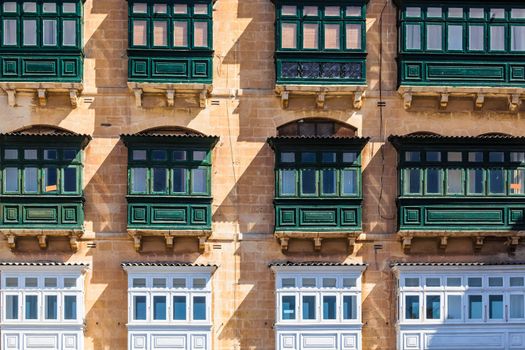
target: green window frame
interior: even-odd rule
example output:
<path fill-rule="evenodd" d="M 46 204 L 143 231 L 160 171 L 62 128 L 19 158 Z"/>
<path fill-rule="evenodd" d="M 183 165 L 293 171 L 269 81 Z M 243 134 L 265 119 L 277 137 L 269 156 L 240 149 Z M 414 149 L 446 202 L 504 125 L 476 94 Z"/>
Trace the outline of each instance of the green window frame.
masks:
<path fill-rule="evenodd" d="M 525 197 L 525 151 L 517 149 L 510 149 L 500 150 L 496 149 L 466 148 L 460 151 L 456 148 L 439 148 L 425 147 L 424 150 L 407 148 L 401 152 L 400 161 L 400 196 L 405 197 L 469 197 L 473 198 L 494 197 Z M 412 172 L 419 173 L 419 177 L 415 181 Z M 413 153 L 419 153 L 421 157 L 416 157 Z M 436 153 L 440 155 L 439 159 L 435 157 Z"/>
<path fill-rule="evenodd" d="M 128 160 L 128 195 L 137 195 L 153 196 L 157 195 L 179 197 L 211 196 L 211 149 L 197 146 L 193 147 L 189 145 L 168 147 L 160 145 L 138 145 L 129 147 Z M 140 176 L 144 182 L 137 185 Z"/>
<path fill-rule="evenodd" d="M 12 52 L 32 52 L 36 49 L 57 51 L 76 52 L 80 51 L 82 46 L 82 2 L 78 0 L 23 0 L 5 1 L 0 4 L 0 16 L 1 20 L 0 31 L 0 50 L 8 50 Z"/>
<path fill-rule="evenodd" d="M 514 2 L 506 3 L 500 3 L 496 2 L 484 4 L 475 3 L 457 4 L 442 4 L 437 2 L 423 5 L 415 2 L 406 2 L 400 8 L 399 15 L 400 37 L 400 46 L 401 53 L 451 53 L 468 55 L 491 54 L 509 54 L 518 55 L 525 52 L 525 5 Z M 459 27 L 462 28 L 461 40 L 457 40 Z M 412 28 L 420 28 L 418 33 Z M 440 41 L 439 48 L 435 43 Z M 439 32 L 435 28 L 440 28 Z"/>
<path fill-rule="evenodd" d="M 2 195 L 42 196 L 65 195 L 82 195 L 82 176 L 83 168 L 81 147 L 48 145 L 36 145 L 3 144 L 0 148 L 0 175 L 2 179 L 0 189 Z"/>
<path fill-rule="evenodd" d="M 181 50 L 211 50 L 213 41 L 212 5 L 211 1 L 184 1 L 170 0 L 164 1 L 128 0 L 129 22 L 129 49 L 158 49 Z M 156 41 L 157 35 L 165 33 L 164 40 Z M 155 24 L 164 23 L 155 30 Z M 134 39 L 143 37 L 139 43 Z M 179 27 L 175 25 L 185 23 L 185 25 Z M 180 36 L 177 34 L 185 34 Z"/>

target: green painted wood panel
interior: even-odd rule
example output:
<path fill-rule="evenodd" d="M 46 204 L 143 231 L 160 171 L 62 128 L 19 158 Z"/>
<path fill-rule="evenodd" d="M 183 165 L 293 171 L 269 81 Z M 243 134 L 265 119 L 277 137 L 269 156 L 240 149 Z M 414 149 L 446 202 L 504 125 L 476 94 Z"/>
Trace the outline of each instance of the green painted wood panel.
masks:
<path fill-rule="evenodd" d="M 82 82 L 83 60 L 81 54 L 72 55 L 60 54 L 52 56 L 42 55 L 32 55 L 28 53 L 12 55 L 14 54 L 0 55 L 0 81 L 41 81 L 72 82 Z"/>
<path fill-rule="evenodd" d="M 276 71 L 278 84 L 366 84 L 366 56 L 362 54 L 351 55 L 346 58 L 335 57 L 330 55 L 320 55 L 317 57 L 310 57 L 304 54 L 286 55 L 276 54 Z"/>
<path fill-rule="evenodd" d="M 185 83 L 212 83 L 212 59 L 211 54 L 200 57 L 161 57 L 129 56 L 128 75 L 129 81 L 142 82 L 162 82 Z"/>

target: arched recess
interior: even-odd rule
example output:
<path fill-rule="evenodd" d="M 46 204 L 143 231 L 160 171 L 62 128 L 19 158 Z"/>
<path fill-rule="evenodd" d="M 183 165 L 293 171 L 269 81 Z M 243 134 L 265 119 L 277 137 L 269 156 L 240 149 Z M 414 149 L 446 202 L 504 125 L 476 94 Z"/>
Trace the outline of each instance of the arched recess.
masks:
<path fill-rule="evenodd" d="M 135 135 L 152 136 L 172 135 L 185 136 L 183 135 L 192 136 L 205 136 L 205 134 L 195 130 L 188 128 L 176 126 L 161 126 L 159 127 L 155 127 L 143 130 L 136 133 Z"/>
<path fill-rule="evenodd" d="M 349 137 L 356 136 L 357 128 L 336 120 L 325 118 L 309 118 L 305 119 L 301 119 L 290 122 L 280 126 L 277 129 L 278 136 L 340 136 Z"/>
<path fill-rule="evenodd" d="M 511 137 L 513 136 L 507 133 L 490 132 L 488 133 L 479 134 L 478 137 Z"/>
<path fill-rule="evenodd" d="M 79 134 L 64 128 L 52 125 L 42 124 L 32 124 L 34 125 L 25 126 L 21 128 L 15 130 L 9 133 L 13 135 L 45 135 L 54 136 L 77 135 Z"/>
<path fill-rule="evenodd" d="M 440 134 L 432 132 L 426 131 L 417 131 L 419 132 L 415 132 L 407 134 L 406 136 L 441 136 Z"/>

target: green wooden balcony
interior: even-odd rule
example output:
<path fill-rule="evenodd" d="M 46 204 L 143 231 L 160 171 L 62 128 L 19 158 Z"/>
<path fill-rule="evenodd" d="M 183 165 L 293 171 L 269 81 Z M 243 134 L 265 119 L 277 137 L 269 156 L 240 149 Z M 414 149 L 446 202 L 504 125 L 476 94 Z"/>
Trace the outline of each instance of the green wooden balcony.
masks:
<path fill-rule="evenodd" d="M 83 63 L 83 57 L 80 52 L 68 54 L 64 52 L 43 54 L 39 49 L 38 54 L 30 53 L 21 53 L 7 52 L 0 56 L 0 81 L 5 82 L 67 82 L 78 83 L 82 81 Z"/>

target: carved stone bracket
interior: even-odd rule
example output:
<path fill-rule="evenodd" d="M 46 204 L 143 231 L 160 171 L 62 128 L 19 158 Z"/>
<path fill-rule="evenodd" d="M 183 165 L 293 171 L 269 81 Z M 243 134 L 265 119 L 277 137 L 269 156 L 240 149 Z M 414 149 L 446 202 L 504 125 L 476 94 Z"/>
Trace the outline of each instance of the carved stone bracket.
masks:
<path fill-rule="evenodd" d="M 205 244 L 207 240 L 211 235 L 211 231 L 201 230 L 153 230 L 129 229 L 128 233 L 133 240 L 134 247 L 137 252 L 140 252 L 142 249 L 142 239 L 145 237 L 162 237 L 164 240 L 166 245 L 166 249 L 173 249 L 175 242 L 175 238 L 189 237 L 193 237 L 198 239 L 199 251 L 202 252 L 205 250 Z"/>
<path fill-rule="evenodd" d="M 339 97 L 352 96 L 352 106 L 358 110 L 362 108 L 363 102 L 365 95 L 366 85 L 304 85 L 276 85 L 275 91 L 280 98 L 281 107 L 286 110 L 289 105 L 289 100 L 291 95 L 314 96 L 315 98 L 315 104 L 317 108 L 321 109 L 325 108 L 327 98 L 332 97 Z"/>
<path fill-rule="evenodd" d="M 439 98 L 439 105 L 442 110 L 448 107 L 450 97 L 474 97 L 474 108 L 479 110 L 484 107 L 486 97 L 499 98 L 503 98 L 507 99 L 510 112 L 517 112 L 521 106 L 522 100 L 525 96 L 525 89 L 521 88 L 508 87 L 504 88 L 496 87 L 465 87 L 443 86 L 417 86 L 401 85 L 398 90 L 403 99 L 404 104 L 404 108 L 408 110 L 412 107 L 412 101 L 415 96 L 433 96 Z"/>
<path fill-rule="evenodd" d="M 287 252 L 289 245 L 289 240 L 294 239 L 311 240 L 313 243 L 313 247 L 316 252 L 320 251 L 322 247 L 322 242 L 326 239 L 347 239 L 348 242 L 349 252 L 352 253 L 356 242 L 357 237 L 359 236 L 360 232 L 314 232 L 292 231 L 278 231 L 273 234 L 279 241 L 283 252 Z"/>
<path fill-rule="evenodd" d="M 200 108 L 205 108 L 207 104 L 207 100 L 212 90 L 212 85 L 208 84 L 176 83 L 148 83 L 128 82 L 128 88 L 133 92 L 135 99 L 135 105 L 138 109 L 143 107 L 143 98 L 145 94 L 164 95 L 166 99 L 166 103 L 167 107 L 175 107 L 176 95 L 192 95 L 196 96 L 198 100 L 198 104 Z"/>
<path fill-rule="evenodd" d="M 446 250 L 448 246 L 450 239 L 459 238 L 468 238 L 472 239 L 474 251 L 478 252 L 482 249 L 487 237 L 500 238 L 505 238 L 508 246 L 509 253 L 513 253 L 519 244 L 521 238 L 525 238 L 525 231 L 497 231 L 493 232 L 489 231 L 460 231 L 456 232 L 444 231 L 403 231 L 398 233 L 401 240 L 402 246 L 405 253 L 410 253 L 412 246 L 412 242 L 414 238 L 429 239 L 438 239 L 438 247 L 442 250 Z"/>
<path fill-rule="evenodd" d="M 56 83 L 20 82 L 11 82 L 7 83 L 0 83 L 0 88 L 8 95 L 8 105 L 11 107 L 17 107 L 17 96 L 24 94 L 36 94 L 39 107 L 47 107 L 48 94 L 49 92 L 58 93 L 63 93 L 68 95 L 72 108 L 78 108 L 78 97 L 83 88 L 82 83 Z"/>
<path fill-rule="evenodd" d="M 15 250 L 17 246 L 17 239 L 23 237 L 33 237 L 37 238 L 40 249 L 47 249 L 48 245 L 49 238 L 58 237 L 64 237 L 68 238 L 70 247 L 73 252 L 77 251 L 79 247 L 79 240 L 83 234 L 83 231 L 79 230 L 45 230 L 35 229 L 37 230 L 29 229 L 12 229 L 8 230 L 1 230 L 7 240 L 8 246 L 11 250 Z"/>

